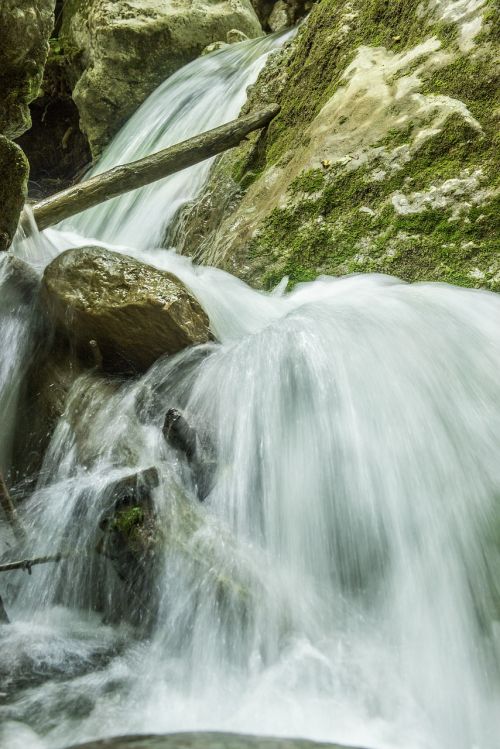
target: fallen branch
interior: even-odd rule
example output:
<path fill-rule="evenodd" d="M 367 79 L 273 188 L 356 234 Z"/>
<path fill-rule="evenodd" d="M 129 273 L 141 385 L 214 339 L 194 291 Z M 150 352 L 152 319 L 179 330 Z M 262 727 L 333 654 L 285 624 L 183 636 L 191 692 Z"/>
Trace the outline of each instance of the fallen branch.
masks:
<path fill-rule="evenodd" d="M 69 558 L 70 554 L 66 553 L 58 553 L 53 555 L 38 557 L 30 559 L 21 560 L 3 564 L 0 565 L 0 573 L 13 570 L 24 570 L 31 574 L 31 568 L 34 566 L 51 562 L 58 562 L 64 559 Z"/>
<path fill-rule="evenodd" d="M 17 540 L 24 540 L 26 536 L 25 532 L 19 520 L 16 509 L 6 484 L 2 473 L 0 471 L 0 504 Z"/>
<path fill-rule="evenodd" d="M 262 110 L 244 116 L 137 161 L 117 167 L 89 179 L 43 200 L 32 207 L 33 214 L 38 228 L 42 230 L 69 217 L 131 190 L 144 186 L 216 155 L 236 146 L 251 132 L 266 126 L 276 116 L 281 107 L 275 104 Z"/>

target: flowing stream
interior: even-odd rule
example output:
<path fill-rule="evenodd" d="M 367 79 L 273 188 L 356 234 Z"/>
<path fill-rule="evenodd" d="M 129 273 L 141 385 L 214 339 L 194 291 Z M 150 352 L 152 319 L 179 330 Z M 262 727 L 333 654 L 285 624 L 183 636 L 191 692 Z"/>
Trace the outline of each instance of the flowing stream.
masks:
<path fill-rule="evenodd" d="M 160 246 L 180 206 L 195 196 L 208 174 L 208 162 L 89 211 L 40 236 L 17 242 L 15 252 L 39 269 L 64 248 L 101 241 L 178 275 L 196 295 L 209 315 L 217 341 L 159 361 L 140 380 L 104 384 L 90 373 L 77 379 L 50 445 L 36 490 L 22 508 L 31 553 L 42 554 L 69 547 L 75 556 L 60 564 L 2 576 L 0 587 L 13 622 L 0 628 L 0 745 L 6 749 L 54 749 L 97 736 L 206 729 L 304 737 L 378 749 L 498 749 L 500 718 L 500 299 L 493 294 L 436 284 L 408 285 L 387 276 L 365 275 L 303 283 L 292 292 L 258 293 L 224 271 L 200 267 Z M 283 39 L 267 38 L 243 43 L 193 62 L 161 85 L 116 137 L 96 170 L 133 159 L 235 117 L 270 50 Z M 114 480 L 149 465 L 158 469 L 160 480 L 153 497 L 166 540 L 156 582 L 157 612 L 151 633 L 139 639 L 131 627 L 106 620 L 95 611 L 96 595 L 107 609 L 120 605 L 119 588 L 104 560 L 87 558 Z M 3 462 L 7 461 L 18 383 L 31 330 L 29 305 L 4 300 L 0 309 Z M 210 495 L 200 504 L 183 458 L 165 443 L 160 432 L 166 410 L 178 407 L 211 443 L 215 469 Z"/>

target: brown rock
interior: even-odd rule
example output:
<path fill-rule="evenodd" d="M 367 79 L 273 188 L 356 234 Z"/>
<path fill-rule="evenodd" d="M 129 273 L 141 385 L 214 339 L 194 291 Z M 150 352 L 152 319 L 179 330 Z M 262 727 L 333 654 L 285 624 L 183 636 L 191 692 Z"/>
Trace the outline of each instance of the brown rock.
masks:
<path fill-rule="evenodd" d="M 211 337 L 208 317 L 197 301 L 180 280 L 169 273 L 144 264 L 131 257 L 96 247 L 86 247 L 64 252 L 46 268 L 42 283 L 42 303 L 54 323 L 72 340 L 89 352 L 89 340 L 95 340 L 102 354 L 104 370 L 115 372 L 143 372 L 164 354 L 173 354 L 189 346 L 207 342 Z"/>

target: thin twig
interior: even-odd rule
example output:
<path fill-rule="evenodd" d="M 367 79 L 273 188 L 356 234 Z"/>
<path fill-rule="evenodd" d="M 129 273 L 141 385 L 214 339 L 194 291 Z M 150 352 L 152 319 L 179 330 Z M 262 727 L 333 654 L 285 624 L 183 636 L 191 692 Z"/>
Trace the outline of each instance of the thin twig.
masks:
<path fill-rule="evenodd" d="M 21 569 L 26 571 L 31 575 L 31 568 L 34 566 L 51 562 L 58 562 L 70 556 L 70 554 L 61 552 L 54 555 L 45 556 L 11 562 L 0 565 L 0 573 L 8 571 Z"/>

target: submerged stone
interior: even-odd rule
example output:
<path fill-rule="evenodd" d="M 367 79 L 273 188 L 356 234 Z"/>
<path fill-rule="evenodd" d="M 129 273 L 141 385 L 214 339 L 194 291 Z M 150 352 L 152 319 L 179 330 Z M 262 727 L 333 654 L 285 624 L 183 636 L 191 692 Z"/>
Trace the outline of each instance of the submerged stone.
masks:
<path fill-rule="evenodd" d="M 87 247 L 65 252 L 53 261 L 45 271 L 42 283 L 42 301 L 51 321 L 83 350 L 89 351 L 90 340 L 96 341 L 102 355 L 104 370 L 116 372 L 143 372 L 162 355 L 176 353 L 189 346 L 207 342 L 211 337 L 208 317 L 198 302 L 180 280 L 170 273 L 154 268 L 126 255 L 95 247 Z"/>

